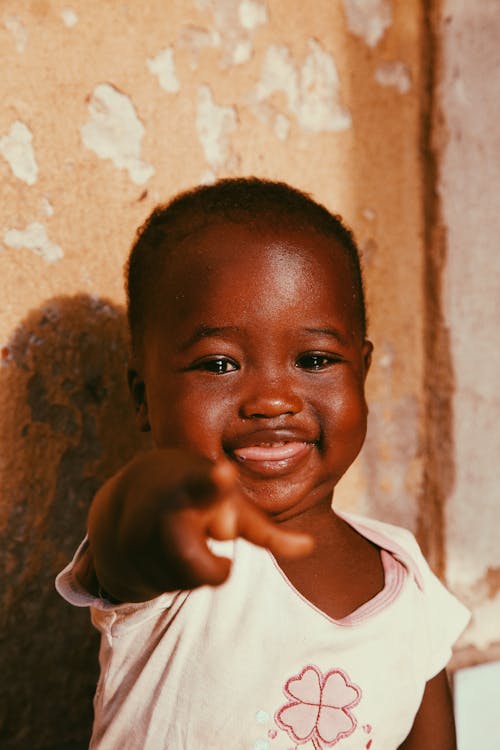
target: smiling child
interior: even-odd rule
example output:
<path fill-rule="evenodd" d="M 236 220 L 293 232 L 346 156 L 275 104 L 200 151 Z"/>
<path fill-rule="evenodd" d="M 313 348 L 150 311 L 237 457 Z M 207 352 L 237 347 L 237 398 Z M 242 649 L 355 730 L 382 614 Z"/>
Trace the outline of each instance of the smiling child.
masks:
<path fill-rule="evenodd" d="M 453 644 L 467 623 L 468 614 L 431 573 L 412 535 L 403 529 L 331 509 L 334 487 L 360 452 L 366 434 L 367 414 L 364 386 L 371 358 L 358 253 L 351 235 L 339 219 L 305 195 L 285 185 L 251 178 L 226 180 L 185 193 L 155 211 L 139 232 L 126 267 L 132 347 L 129 381 L 140 429 L 151 430 L 155 448 L 128 464 L 99 490 L 90 509 L 87 537 L 72 562 L 58 577 L 58 590 L 72 604 L 91 607 L 93 624 L 101 631 L 101 676 L 95 698 L 95 720 L 91 747 L 106 750 L 324 750 L 337 744 L 340 750 L 452 750 L 455 746 L 452 710 L 445 669 Z"/>

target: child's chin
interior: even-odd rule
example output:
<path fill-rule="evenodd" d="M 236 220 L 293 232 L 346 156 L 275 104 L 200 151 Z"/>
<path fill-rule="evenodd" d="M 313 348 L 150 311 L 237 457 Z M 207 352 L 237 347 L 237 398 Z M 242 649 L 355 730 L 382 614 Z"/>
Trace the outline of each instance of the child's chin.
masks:
<path fill-rule="evenodd" d="M 249 477 L 240 477 L 240 483 L 245 496 L 260 509 L 266 513 L 281 520 L 296 514 L 302 507 L 308 505 L 312 487 L 298 483 L 291 484 L 287 476 L 255 480 Z"/>

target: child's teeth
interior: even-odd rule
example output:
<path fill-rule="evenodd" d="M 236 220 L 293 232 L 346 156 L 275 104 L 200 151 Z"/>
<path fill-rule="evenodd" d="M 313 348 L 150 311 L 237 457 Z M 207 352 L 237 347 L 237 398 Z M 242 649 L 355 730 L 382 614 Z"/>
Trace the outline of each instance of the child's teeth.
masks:
<path fill-rule="evenodd" d="M 278 461 L 290 458 L 302 452 L 308 444 L 302 441 L 279 441 L 273 442 L 260 443 L 236 449 L 233 453 L 241 460 L 268 461 Z"/>

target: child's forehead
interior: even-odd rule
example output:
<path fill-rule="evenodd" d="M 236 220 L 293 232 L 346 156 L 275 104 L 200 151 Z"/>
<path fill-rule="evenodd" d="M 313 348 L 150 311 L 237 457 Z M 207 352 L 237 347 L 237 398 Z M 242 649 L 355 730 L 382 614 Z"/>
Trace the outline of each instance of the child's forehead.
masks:
<path fill-rule="evenodd" d="M 245 266 L 250 260 L 255 276 L 262 272 L 269 273 L 275 268 L 278 273 L 288 266 L 296 266 L 298 262 L 316 266 L 320 273 L 327 268 L 332 271 L 332 263 L 340 274 L 348 267 L 346 251 L 335 237 L 331 237 L 319 232 L 312 227 L 291 221 L 285 222 L 273 221 L 273 216 L 258 219 L 238 222 L 220 218 L 198 223 L 171 248 L 169 265 L 171 274 L 175 276 L 191 275 L 199 271 L 212 274 L 236 265 Z"/>
<path fill-rule="evenodd" d="M 243 320 L 252 325 L 258 320 L 264 324 L 274 316 L 277 310 L 286 311 L 286 326 L 305 316 L 313 320 L 341 319 L 347 330 L 353 328 L 352 319 L 358 318 L 355 284 L 346 251 L 335 238 L 297 226 L 253 226 L 231 222 L 216 222 L 190 233 L 173 247 L 167 267 L 158 284 L 154 307 L 154 317 L 164 325 L 167 320 L 170 332 L 183 333 L 185 328 L 200 323 L 215 327 L 231 319 L 236 326 Z"/>

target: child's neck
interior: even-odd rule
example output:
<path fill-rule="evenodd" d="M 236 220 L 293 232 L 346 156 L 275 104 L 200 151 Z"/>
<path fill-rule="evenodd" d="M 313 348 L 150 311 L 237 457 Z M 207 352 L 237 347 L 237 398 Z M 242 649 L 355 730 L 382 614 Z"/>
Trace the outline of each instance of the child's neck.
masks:
<path fill-rule="evenodd" d="M 316 545 L 312 554 L 306 558 L 292 561 L 277 560 L 282 571 L 296 589 L 309 601 L 326 614 L 334 619 L 341 619 L 352 613 L 382 590 L 384 586 L 384 574 L 379 549 L 362 536 L 345 521 L 333 512 L 330 503 L 321 503 L 284 522 L 288 527 L 306 531 L 314 537 Z"/>

